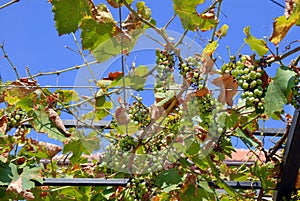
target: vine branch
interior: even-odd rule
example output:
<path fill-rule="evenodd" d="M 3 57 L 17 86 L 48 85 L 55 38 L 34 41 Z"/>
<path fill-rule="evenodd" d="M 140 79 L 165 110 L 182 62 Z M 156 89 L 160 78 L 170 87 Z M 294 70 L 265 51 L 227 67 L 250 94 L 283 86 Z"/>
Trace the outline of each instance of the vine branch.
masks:
<path fill-rule="evenodd" d="M 13 69 L 18 80 L 20 78 L 16 67 L 12 62 L 10 58 L 8 56 L 5 50 L 4 45 L 5 44 L 0 44 L 0 48 L 2 49 L 4 56 L 4 58 L 6 58 L 10 65 Z"/>
<path fill-rule="evenodd" d="M 15 3 L 19 2 L 21 0 L 13 0 L 0 6 L 0 9 L 2 9 Z"/>

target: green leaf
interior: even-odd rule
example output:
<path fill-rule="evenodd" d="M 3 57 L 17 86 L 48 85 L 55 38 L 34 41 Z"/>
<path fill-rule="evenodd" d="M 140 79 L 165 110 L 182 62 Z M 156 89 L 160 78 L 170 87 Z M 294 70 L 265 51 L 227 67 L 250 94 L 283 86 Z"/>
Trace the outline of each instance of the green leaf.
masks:
<path fill-rule="evenodd" d="M 193 141 L 189 146 L 186 152 L 187 155 L 192 155 L 197 154 L 200 150 L 200 144 L 198 142 L 194 141 Z"/>
<path fill-rule="evenodd" d="M 83 153 L 89 155 L 94 151 L 96 151 L 100 149 L 100 140 L 95 134 L 91 134 L 88 136 L 86 136 L 81 132 L 78 131 L 74 133 L 74 137 L 65 145 L 63 149 L 63 153 L 65 154 L 69 152 L 72 152 L 72 156 L 70 158 L 71 163 L 73 164 L 80 163 L 80 159 Z"/>
<path fill-rule="evenodd" d="M 100 23 L 91 17 L 90 18 L 89 16 L 84 18 L 82 22 L 80 27 L 82 31 L 81 33 L 82 43 L 83 49 L 88 49 L 92 51 L 96 49 L 97 47 L 99 50 L 99 45 L 101 48 L 101 45 L 105 44 L 105 46 L 109 43 L 113 33 L 115 25 L 115 22 L 112 22 Z"/>
<path fill-rule="evenodd" d="M 78 26 L 85 15 L 90 15 L 91 13 L 91 9 L 89 5 L 88 0 L 52 0 L 51 2 L 53 6 L 52 10 L 54 14 L 54 19 L 56 23 L 56 28 L 59 34 L 59 35 L 68 34 L 72 32 L 75 32 L 78 28 Z"/>
<path fill-rule="evenodd" d="M 178 170 L 174 169 L 170 169 L 162 172 L 158 175 L 156 182 L 157 185 L 162 187 L 164 185 L 168 185 L 168 186 L 176 184 L 180 184 L 182 182 L 182 178 L 179 173 Z"/>
<path fill-rule="evenodd" d="M 37 167 L 29 168 L 27 165 L 23 170 L 21 175 L 20 175 L 22 178 L 22 189 L 24 190 L 28 190 L 34 187 L 35 185 L 35 183 L 31 180 L 37 181 L 42 184 L 43 184 L 43 179 L 40 175 L 41 167 Z"/>
<path fill-rule="evenodd" d="M 294 87 L 295 83 L 296 73 L 290 69 L 285 67 L 279 67 L 277 71 L 276 75 L 273 81 L 269 84 L 265 97 L 265 111 L 266 115 L 270 117 L 272 116 L 274 112 L 280 112 L 285 104 L 289 101 L 292 95 L 292 88 Z"/>
<path fill-rule="evenodd" d="M 265 41 L 262 39 L 258 39 L 250 34 L 250 28 L 249 26 L 245 28 L 244 29 L 244 33 L 246 34 L 246 38 L 244 40 L 250 47 L 253 51 L 255 51 L 261 56 L 265 55 L 268 51 L 267 45 Z"/>
<path fill-rule="evenodd" d="M 237 135 L 247 146 L 252 147 L 258 147 L 259 145 L 258 143 L 253 140 L 253 139 L 248 136 L 239 128 L 238 128 L 235 130 Z"/>
<path fill-rule="evenodd" d="M 133 89 L 138 91 L 143 89 L 147 78 L 146 75 L 148 74 L 149 70 L 147 66 L 141 65 L 133 70 L 133 72 L 129 74 L 129 75 L 125 77 L 125 86 L 130 87 Z M 120 79 L 116 85 L 114 86 L 123 86 L 123 79 Z"/>
<path fill-rule="evenodd" d="M 15 165 L 12 163 L 10 163 L 10 164 L 3 167 L 0 167 L 0 173 L 1 171 L 0 178 L 0 186 L 9 185 L 9 184 L 12 180 L 12 179 L 16 173 L 17 172 L 16 169 L 16 165 Z"/>
<path fill-rule="evenodd" d="M 196 11 L 196 7 L 200 4 L 204 4 L 205 0 L 173 0 L 173 5 L 175 12 L 179 17 L 181 21 L 182 25 L 184 29 L 188 29 L 192 31 L 194 31 L 198 28 L 202 31 L 210 30 L 211 29 L 217 25 L 218 21 L 212 13 L 209 13 L 212 15 L 207 15 L 207 13 L 200 14 Z"/>
<path fill-rule="evenodd" d="M 21 108 L 21 109 L 26 111 L 27 112 L 32 110 L 34 106 L 34 102 L 38 99 L 38 95 L 36 93 L 32 93 L 26 97 L 22 98 L 21 100 L 16 103 L 16 107 Z"/>

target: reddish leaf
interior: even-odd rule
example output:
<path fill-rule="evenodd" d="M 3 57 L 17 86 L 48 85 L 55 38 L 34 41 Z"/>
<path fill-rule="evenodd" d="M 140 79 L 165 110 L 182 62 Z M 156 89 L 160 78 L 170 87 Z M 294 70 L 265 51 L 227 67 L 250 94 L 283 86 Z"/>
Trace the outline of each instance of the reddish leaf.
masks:
<path fill-rule="evenodd" d="M 107 0 L 107 3 L 114 8 L 118 8 L 122 5 L 118 3 L 114 0 Z"/>
<path fill-rule="evenodd" d="M 115 72 L 112 73 L 111 71 L 108 76 L 108 77 L 102 79 L 105 80 L 109 80 L 114 81 L 112 80 L 119 79 L 122 75 L 123 77 L 123 73 L 121 72 L 117 72 L 119 71 Z"/>
<path fill-rule="evenodd" d="M 129 123 L 130 119 L 126 110 L 124 107 L 119 107 L 118 109 L 117 107 L 115 114 L 116 120 L 119 125 L 121 125 Z"/>
<path fill-rule="evenodd" d="M 0 132 L 5 133 L 6 132 L 8 120 L 7 120 L 6 116 L 2 116 L 0 119 Z"/>
<path fill-rule="evenodd" d="M 192 93 L 195 95 L 193 96 L 200 97 L 207 95 L 209 92 L 209 91 L 205 86 L 204 88 L 200 88 L 202 89 L 195 91 L 197 92 Z"/>
<path fill-rule="evenodd" d="M 236 93 L 238 88 L 238 84 L 230 74 L 225 74 L 220 77 L 216 78 L 212 81 L 213 84 L 219 87 L 220 87 L 220 94 L 218 98 L 219 100 L 222 104 L 226 103 L 227 105 L 232 106 L 233 102 L 232 98 Z"/>
<path fill-rule="evenodd" d="M 270 82 L 272 81 L 272 80 L 264 70 L 261 80 L 262 78 L 262 86 L 264 89 L 268 87 Z"/>

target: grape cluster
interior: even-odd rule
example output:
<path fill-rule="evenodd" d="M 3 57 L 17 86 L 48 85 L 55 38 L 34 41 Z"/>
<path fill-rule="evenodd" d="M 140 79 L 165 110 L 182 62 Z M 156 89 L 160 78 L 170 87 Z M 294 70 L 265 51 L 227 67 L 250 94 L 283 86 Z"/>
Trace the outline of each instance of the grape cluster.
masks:
<path fill-rule="evenodd" d="M 139 142 L 135 141 L 135 140 L 132 136 L 128 136 L 128 135 L 124 137 L 119 141 L 119 145 L 121 149 L 121 150 L 125 152 L 130 150 L 134 147 L 138 145 L 136 144 Z"/>
<path fill-rule="evenodd" d="M 188 57 L 185 61 L 185 63 L 180 63 L 179 66 L 180 74 L 183 75 L 194 89 L 199 89 L 203 88 L 204 82 L 204 80 L 202 76 L 201 76 L 203 72 L 202 71 L 202 64 L 199 59 L 200 58 L 192 57 Z"/>
<path fill-rule="evenodd" d="M 300 97 L 299 92 L 300 77 L 296 76 L 294 83 L 294 87 L 292 89 L 293 99 L 292 97 L 291 104 L 296 108 L 300 107 L 299 106 Z"/>
<path fill-rule="evenodd" d="M 189 118 L 193 118 L 195 116 L 199 116 L 201 120 L 200 125 L 205 128 L 208 128 L 211 121 L 211 117 L 214 106 L 216 103 L 216 102 L 210 93 L 209 93 L 202 96 L 198 96 L 192 97 L 187 102 L 187 109 L 185 110 L 184 111 L 183 115 Z"/>
<path fill-rule="evenodd" d="M 169 84 L 171 84 L 174 80 L 174 74 L 173 76 L 175 62 L 174 60 L 174 56 L 167 51 L 165 50 L 160 51 L 162 50 L 157 49 L 156 52 L 156 68 L 155 68 L 157 73 L 156 78 L 155 88 L 157 89 L 164 88 L 162 89 L 168 88 Z"/>
<path fill-rule="evenodd" d="M 14 127 L 18 126 L 22 120 L 26 119 L 27 115 L 26 111 L 24 111 L 20 109 L 16 110 L 15 110 L 7 114 L 7 118 L 8 122 L 7 126 L 7 130 L 9 130 Z"/>
<path fill-rule="evenodd" d="M 149 200 L 148 189 L 146 181 L 137 178 L 133 178 L 128 182 L 126 187 L 127 191 L 127 193 L 125 190 L 125 200 L 135 201 L 142 200 Z"/>
<path fill-rule="evenodd" d="M 134 125 L 142 127 L 146 127 L 148 126 L 150 122 L 150 118 L 149 109 L 145 106 L 143 105 L 141 101 L 142 99 L 141 97 L 137 97 L 138 101 L 133 102 L 131 106 L 129 106 L 128 110 L 130 121 L 135 124 Z"/>
<path fill-rule="evenodd" d="M 265 66 L 259 65 L 262 62 L 257 62 L 253 64 L 248 65 L 248 66 L 244 64 L 246 59 L 243 55 L 241 59 L 241 60 L 237 61 L 237 63 L 233 57 L 229 63 L 222 66 L 221 71 L 224 73 L 228 73 L 230 74 L 237 80 L 238 84 L 244 91 L 240 97 L 246 101 L 246 106 L 254 106 L 256 110 L 257 113 L 263 113 L 264 111 L 264 105 L 265 101 L 264 98 L 265 94 L 265 90 L 263 87 L 263 83 L 262 79 L 264 71 L 263 67 Z"/>

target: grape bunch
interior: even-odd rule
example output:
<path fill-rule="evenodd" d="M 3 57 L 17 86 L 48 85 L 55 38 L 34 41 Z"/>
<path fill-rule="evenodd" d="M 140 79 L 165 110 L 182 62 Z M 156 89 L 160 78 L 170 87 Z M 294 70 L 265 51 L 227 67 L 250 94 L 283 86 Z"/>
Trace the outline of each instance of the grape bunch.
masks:
<path fill-rule="evenodd" d="M 204 84 L 204 80 L 202 76 L 203 72 L 202 71 L 202 64 L 199 58 L 193 57 L 188 57 L 185 61 L 185 63 L 180 63 L 179 66 L 180 74 L 191 84 L 189 85 L 195 89 L 199 89 L 203 88 Z"/>
<path fill-rule="evenodd" d="M 7 121 L 8 119 L 7 130 L 13 129 L 11 128 L 18 126 L 22 120 L 26 119 L 27 115 L 26 111 L 20 110 L 22 109 L 19 109 L 15 110 L 7 114 Z"/>
<path fill-rule="evenodd" d="M 129 106 L 128 111 L 129 116 L 130 120 L 134 125 L 139 126 L 143 128 L 148 126 L 150 122 L 150 119 L 149 108 L 142 104 L 141 99 L 142 101 L 141 97 L 138 97 L 138 101 L 133 102 L 131 106 Z"/>
<path fill-rule="evenodd" d="M 168 88 L 169 84 L 171 84 L 174 80 L 174 74 L 173 76 L 175 62 L 174 60 L 174 56 L 167 51 L 166 50 L 162 50 L 156 49 L 156 68 L 155 68 L 157 73 L 156 78 L 155 88 L 157 89 L 164 88 L 162 89 Z"/>
<path fill-rule="evenodd" d="M 264 65 L 260 65 L 261 62 L 256 62 L 252 64 L 245 65 L 246 58 L 243 55 L 240 60 L 236 62 L 229 62 L 229 64 L 226 64 L 222 66 L 221 71 L 224 73 L 229 73 L 237 80 L 238 84 L 244 91 L 241 96 L 241 98 L 245 100 L 246 104 L 246 106 L 254 106 L 256 110 L 257 113 L 263 113 L 264 111 L 264 107 L 265 99 L 264 101 L 265 91 L 266 91 L 263 87 L 263 83 L 262 79 L 264 72 Z"/>
<path fill-rule="evenodd" d="M 192 97 L 187 101 L 186 106 L 187 107 L 183 114 L 184 114 L 184 116 L 188 118 L 192 118 L 195 116 L 199 116 L 201 120 L 200 125 L 205 128 L 207 129 L 208 128 L 211 121 L 211 117 L 214 106 L 216 103 L 216 102 L 210 93 L 209 93 L 202 96 L 196 96 Z"/>
<path fill-rule="evenodd" d="M 149 200 L 148 189 L 146 181 L 136 178 L 132 178 L 127 184 L 124 197 L 124 200 L 136 201 L 141 200 Z"/>
<path fill-rule="evenodd" d="M 136 146 L 137 146 L 137 143 L 139 142 L 135 141 L 135 140 L 132 136 L 128 136 L 128 135 L 124 137 L 122 137 L 122 138 L 119 142 L 120 149 L 125 152 L 130 150 Z"/>
<path fill-rule="evenodd" d="M 296 85 L 292 88 L 292 92 L 293 98 L 292 96 L 291 104 L 296 108 L 300 107 L 299 106 L 300 98 L 299 92 L 300 86 L 299 87 L 300 81 L 300 77 L 298 76 L 297 75 L 294 81 L 294 85 Z"/>

